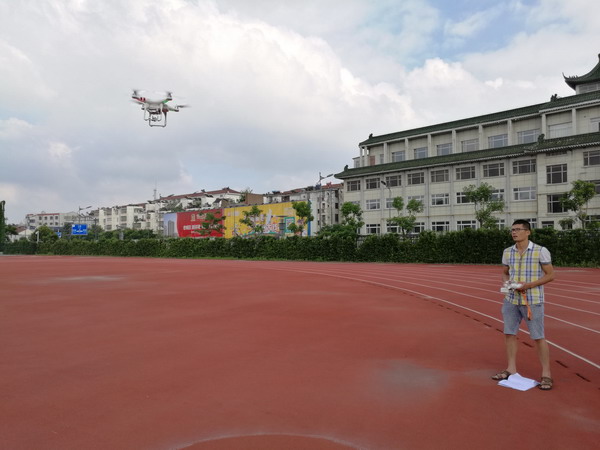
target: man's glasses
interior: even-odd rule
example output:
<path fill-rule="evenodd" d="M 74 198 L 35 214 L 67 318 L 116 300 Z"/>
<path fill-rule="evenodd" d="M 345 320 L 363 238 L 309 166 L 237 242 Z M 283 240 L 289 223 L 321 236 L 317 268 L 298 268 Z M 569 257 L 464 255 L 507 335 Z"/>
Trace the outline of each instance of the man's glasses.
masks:
<path fill-rule="evenodd" d="M 523 228 L 511 228 L 511 232 L 517 232 L 524 231 L 527 229 Z"/>

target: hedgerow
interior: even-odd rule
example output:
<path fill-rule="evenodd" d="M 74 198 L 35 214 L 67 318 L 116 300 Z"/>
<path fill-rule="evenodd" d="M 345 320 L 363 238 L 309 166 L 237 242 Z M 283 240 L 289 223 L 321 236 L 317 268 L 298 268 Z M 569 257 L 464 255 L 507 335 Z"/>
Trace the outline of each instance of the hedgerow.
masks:
<path fill-rule="evenodd" d="M 352 237 L 337 236 L 321 237 L 303 237 L 295 236 L 283 239 L 266 236 L 253 238 L 211 239 L 194 239 L 190 238 L 122 240 L 115 239 L 99 240 L 60 239 L 52 242 L 37 243 L 23 240 L 5 244 L 4 252 L 8 254 L 37 254 L 197 258 L 279 259 L 286 260 L 390 262 L 405 263 L 500 264 L 503 249 L 513 244 L 508 230 L 480 230 L 466 229 L 462 231 L 443 233 L 425 231 L 415 237 L 405 238 L 397 234 L 371 235 L 358 240 Z M 554 264 L 560 266 L 600 266 L 600 231 L 579 229 L 564 231 L 549 229 L 537 229 L 532 232 L 531 240 L 548 248 L 551 252 Z"/>

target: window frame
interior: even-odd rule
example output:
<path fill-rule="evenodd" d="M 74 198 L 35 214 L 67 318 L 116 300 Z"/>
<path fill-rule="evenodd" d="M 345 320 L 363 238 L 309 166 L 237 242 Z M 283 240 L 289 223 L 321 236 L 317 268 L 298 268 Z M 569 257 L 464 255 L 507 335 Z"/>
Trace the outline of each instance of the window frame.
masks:
<path fill-rule="evenodd" d="M 473 165 L 472 166 L 458 167 L 456 168 L 455 173 L 455 179 L 458 180 L 464 180 L 475 179 L 476 177 L 476 167 L 477 166 Z M 469 176 L 464 176 L 467 171 Z"/>

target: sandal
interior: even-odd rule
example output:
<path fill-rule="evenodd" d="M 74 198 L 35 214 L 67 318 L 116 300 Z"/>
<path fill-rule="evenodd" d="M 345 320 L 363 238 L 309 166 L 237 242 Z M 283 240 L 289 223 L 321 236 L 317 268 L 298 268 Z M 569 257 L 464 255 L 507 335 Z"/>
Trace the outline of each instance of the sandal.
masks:
<path fill-rule="evenodd" d="M 538 387 L 541 390 L 551 390 L 553 386 L 553 379 L 549 377 L 541 377 L 541 381 Z"/>
<path fill-rule="evenodd" d="M 499 381 L 508 379 L 510 375 L 512 375 L 513 374 L 506 370 L 496 374 L 491 377 L 494 380 Z"/>

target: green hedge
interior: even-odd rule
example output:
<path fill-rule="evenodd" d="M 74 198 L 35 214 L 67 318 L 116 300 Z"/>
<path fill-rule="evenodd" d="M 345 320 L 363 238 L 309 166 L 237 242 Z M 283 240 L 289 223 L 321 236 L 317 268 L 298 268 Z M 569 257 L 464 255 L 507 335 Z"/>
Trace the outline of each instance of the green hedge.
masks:
<path fill-rule="evenodd" d="M 4 251 L 8 254 L 100 255 L 111 256 L 265 259 L 331 261 L 398 262 L 477 264 L 500 264 L 503 249 L 513 244 L 508 230 L 467 230 L 444 233 L 424 232 L 414 238 L 404 239 L 397 234 L 371 235 L 358 242 L 352 238 L 338 237 L 323 238 L 315 237 L 293 237 L 282 239 L 267 236 L 250 239 L 239 238 L 195 239 L 187 238 L 175 239 L 103 240 L 97 241 L 73 239 L 65 239 L 39 244 L 24 240 L 6 244 Z M 552 229 L 538 229 L 533 231 L 531 240 L 550 249 L 555 266 L 600 266 L 600 230 L 581 230 L 559 231 Z"/>

